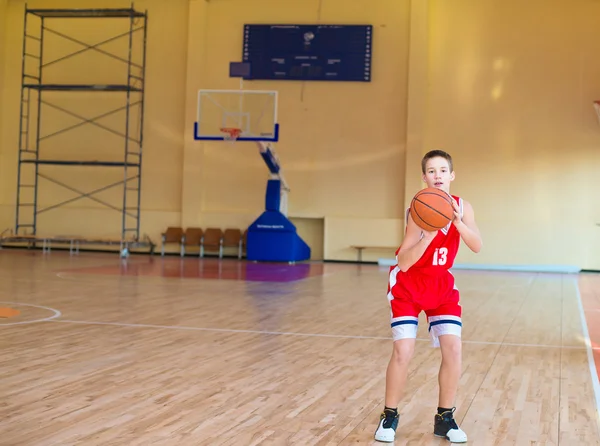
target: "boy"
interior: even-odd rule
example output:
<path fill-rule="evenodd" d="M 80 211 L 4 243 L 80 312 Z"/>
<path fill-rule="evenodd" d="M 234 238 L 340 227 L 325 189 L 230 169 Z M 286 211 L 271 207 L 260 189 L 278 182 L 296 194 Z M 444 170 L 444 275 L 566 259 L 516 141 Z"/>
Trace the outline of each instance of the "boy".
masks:
<path fill-rule="evenodd" d="M 396 254 L 397 264 L 389 270 L 388 298 L 391 308 L 391 323 L 393 339 L 393 352 L 387 369 L 386 380 L 385 406 L 375 436 L 376 441 L 394 442 L 399 417 L 397 407 L 406 382 L 409 362 L 414 351 L 419 313 L 425 310 L 434 347 L 440 346 L 442 359 L 438 377 L 439 385 L 438 413 L 434 416 L 434 435 L 446 438 L 452 442 L 463 443 L 467 441 L 467 436 L 458 426 L 453 418 L 454 402 L 461 373 L 461 308 L 459 302 L 459 293 L 454 284 L 454 279 L 449 270 L 453 265 L 461 240 L 474 252 L 480 252 L 482 242 L 471 205 L 460 197 L 453 196 L 454 219 L 443 229 L 433 232 L 423 231 L 416 224 L 407 212 L 407 226 L 404 239 Z M 422 158 L 422 180 L 430 187 L 441 189 L 450 195 L 450 184 L 455 177 L 451 155 L 441 150 L 432 150 Z"/>

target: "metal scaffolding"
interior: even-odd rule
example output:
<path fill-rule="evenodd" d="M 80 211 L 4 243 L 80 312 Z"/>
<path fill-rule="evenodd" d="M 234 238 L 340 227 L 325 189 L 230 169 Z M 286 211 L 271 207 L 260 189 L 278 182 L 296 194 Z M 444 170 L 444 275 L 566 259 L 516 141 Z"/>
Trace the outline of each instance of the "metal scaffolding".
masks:
<path fill-rule="evenodd" d="M 37 236 L 39 230 L 38 215 L 84 198 L 92 200 L 121 214 L 121 243 L 127 242 L 131 246 L 146 244 L 140 238 L 140 212 L 146 53 L 147 13 L 136 11 L 132 5 L 127 9 L 29 9 L 25 6 L 24 23 L 21 97 L 15 235 Z M 123 83 L 91 84 L 45 82 L 45 68 L 91 50 L 126 64 L 126 70 L 123 74 Z M 76 152 L 87 155 L 80 157 L 53 156 L 45 149 L 40 152 L 40 148 L 49 139 L 86 125 L 94 126 L 123 139 L 123 153 L 118 159 L 100 160 L 89 160 L 95 155 L 80 149 Z M 98 19 L 107 18 L 128 20 L 128 31 L 94 44 L 84 42 L 56 29 L 66 19 Z M 47 92 L 60 92 L 71 95 L 83 92 L 94 92 L 93 98 L 105 95 L 122 95 L 124 104 L 91 118 L 87 118 L 63 105 L 58 105 L 54 96 Z M 73 175 L 68 176 L 62 169 L 87 169 L 101 167 L 107 169 L 123 169 L 123 179 L 86 192 L 81 186 L 73 185 Z M 42 186 L 51 184 L 57 185 L 77 195 L 42 208 L 38 208 L 38 196 Z M 51 60 L 44 60 L 45 50 L 45 37 L 50 34 L 77 45 L 78 49 Z M 80 121 L 44 134 L 40 132 L 42 122 L 48 113 L 57 111 Z M 99 47 L 121 38 L 129 38 L 128 51 L 125 57 Z M 98 121 L 119 112 L 125 112 L 125 131 L 117 130 Z M 97 198 L 97 194 L 117 187 L 123 190 L 118 203 L 109 200 Z M 143 34 L 141 48 L 142 54 L 134 57 L 133 37 L 138 33 Z M 53 176 L 44 170 L 46 166 L 53 166 Z M 137 131 L 130 130 L 132 124 L 137 124 Z M 67 69 L 71 77 L 75 74 Z M 106 28 L 112 33 L 114 28 Z M 81 140 L 78 145 L 86 144 Z"/>

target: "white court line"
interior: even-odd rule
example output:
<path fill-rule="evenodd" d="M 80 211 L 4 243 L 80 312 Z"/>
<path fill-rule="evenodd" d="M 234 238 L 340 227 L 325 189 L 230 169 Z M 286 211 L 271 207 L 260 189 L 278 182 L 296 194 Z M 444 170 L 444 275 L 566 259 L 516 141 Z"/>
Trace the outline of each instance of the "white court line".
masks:
<path fill-rule="evenodd" d="M 596 402 L 597 416 L 597 426 L 600 434 L 600 383 L 598 375 L 598 370 L 596 369 L 593 352 L 582 302 L 578 283 L 574 281 L 576 292 L 584 340 L 586 345 L 588 360 Z"/>
<path fill-rule="evenodd" d="M 63 319 L 59 320 L 52 320 L 52 322 L 76 324 L 89 325 L 98 325 L 113 326 L 133 328 L 150 328 L 195 331 L 238 333 L 276 335 L 328 338 L 355 339 L 382 340 L 391 341 L 391 337 L 348 335 L 322 334 L 293 332 L 284 332 L 253 330 L 233 329 L 181 326 L 158 325 L 152 324 L 139 324 L 112 322 L 88 321 L 66 320 Z M 463 343 L 471 344 L 509 346 L 522 347 L 547 348 L 583 349 L 586 347 L 535 344 L 508 343 L 487 341 L 480 341 L 462 340 Z M 431 342 L 429 338 L 417 338 L 417 341 Z"/>
<path fill-rule="evenodd" d="M 259 283 L 272 282 L 268 281 L 244 280 L 233 278 L 216 278 L 194 277 L 186 277 L 182 276 L 174 277 L 156 276 L 152 275 L 142 276 L 122 274 L 103 274 L 100 276 L 105 277 L 140 279 L 138 278 L 143 277 L 144 279 L 153 278 L 157 280 L 162 279 L 172 280 L 183 279 L 189 280 L 191 279 L 220 280 L 237 281 L 249 283 Z M 54 274 L 60 279 L 72 282 L 83 283 L 89 283 L 96 282 L 98 274 L 94 273 L 78 272 L 59 272 Z M 293 283 L 306 280 L 320 278 L 329 277 L 340 273 L 333 271 L 318 275 L 310 276 L 300 279 L 283 282 L 275 282 L 278 283 Z M 83 275 L 92 276 L 94 279 L 86 280 L 79 277 Z M 132 285 L 139 286 L 138 282 L 126 285 Z M 119 282 L 119 287 L 124 286 L 125 285 Z"/>
<path fill-rule="evenodd" d="M 51 321 L 61 316 L 62 314 L 60 311 L 49 307 L 42 306 L 30 304 L 16 302 L 12 302 L 0 301 L 1 304 L 6 304 L 18 306 L 24 306 L 37 308 L 46 310 L 50 311 L 54 313 L 53 315 L 47 318 L 33 320 L 29 321 L 25 321 L 10 323 L 4 323 L 0 324 L 0 327 L 9 326 L 20 325 L 31 324 L 39 322 L 44 322 Z"/>
<path fill-rule="evenodd" d="M 343 335 L 314 334 L 308 333 L 286 332 L 280 332 L 253 330 L 231 329 L 212 328 L 185 326 L 175 326 L 148 324 L 140 324 L 109 322 L 85 321 L 67 320 L 62 319 L 52 321 L 54 322 L 89 325 L 103 325 L 136 328 L 151 328 L 194 331 L 222 332 L 233 333 L 265 334 L 272 335 L 287 335 L 313 337 L 347 338 L 352 339 L 364 339 L 385 340 L 389 340 L 392 338 L 380 337 Z"/>
<path fill-rule="evenodd" d="M 139 280 L 139 276 L 129 276 L 117 274 L 113 275 L 100 275 L 93 273 L 87 273 L 83 272 L 79 273 L 67 272 L 59 272 L 54 274 L 61 280 L 57 282 L 62 282 L 66 281 L 74 283 L 83 284 L 87 283 L 89 284 L 93 283 L 97 283 L 99 278 L 104 279 L 107 277 L 113 277 L 121 279 L 126 277 L 129 278 L 134 278 Z M 118 287 L 137 286 L 141 285 L 137 282 L 131 282 L 129 283 L 118 283 Z M 152 276 L 144 276 L 144 279 L 148 278 L 149 279 L 154 277 Z M 117 282 L 111 282 L 112 285 Z"/>

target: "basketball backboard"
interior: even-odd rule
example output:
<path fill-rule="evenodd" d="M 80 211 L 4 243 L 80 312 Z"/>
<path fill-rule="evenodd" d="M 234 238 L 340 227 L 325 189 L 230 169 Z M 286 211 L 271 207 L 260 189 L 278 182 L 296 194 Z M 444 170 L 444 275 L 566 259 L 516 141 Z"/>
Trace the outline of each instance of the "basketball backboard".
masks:
<path fill-rule="evenodd" d="M 240 129 L 236 141 L 258 141 L 273 142 L 278 141 L 279 133 L 279 126 L 277 120 L 278 93 L 274 91 L 244 90 L 209 90 L 205 89 L 198 92 L 197 118 L 194 127 L 194 140 L 229 140 L 231 135 L 223 129 Z"/>

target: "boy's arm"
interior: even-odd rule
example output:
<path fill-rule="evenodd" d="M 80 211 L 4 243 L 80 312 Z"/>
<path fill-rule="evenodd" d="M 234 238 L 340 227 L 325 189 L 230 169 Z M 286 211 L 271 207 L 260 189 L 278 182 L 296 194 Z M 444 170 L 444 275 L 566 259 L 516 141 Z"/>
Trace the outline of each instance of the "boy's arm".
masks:
<path fill-rule="evenodd" d="M 431 232 L 425 231 L 418 227 L 412 218 L 409 213 L 407 221 L 407 228 L 405 236 L 397 256 L 397 264 L 404 273 L 419 260 L 433 239 L 437 235 L 437 231 Z M 420 237 L 422 233 L 424 237 Z"/>
<path fill-rule="evenodd" d="M 459 206 L 455 199 L 453 199 L 454 213 L 454 218 L 453 222 L 465 243 L 472 251 L 476 253 L 480 252 L 482 245 L 482 239 L 477 225 L 475 221 L 473 206 L 465 200 L 463 200 L 463 214 L 462 218 L 460 217 Z"/>

